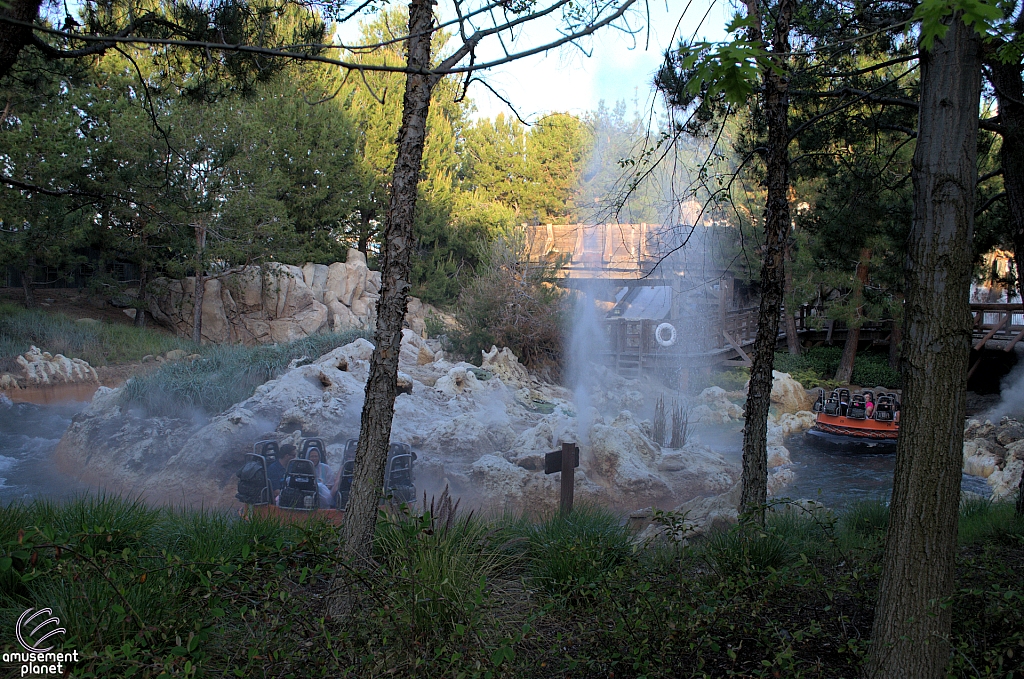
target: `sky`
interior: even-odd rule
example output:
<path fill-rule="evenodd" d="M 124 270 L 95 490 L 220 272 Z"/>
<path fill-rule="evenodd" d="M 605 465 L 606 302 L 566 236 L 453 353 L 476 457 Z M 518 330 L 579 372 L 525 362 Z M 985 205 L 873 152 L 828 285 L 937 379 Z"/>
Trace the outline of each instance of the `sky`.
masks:
<path fill-rule="evenodd" d="M 490 85 L 515 106 L 519 115 L 528 120 L 556 111 L 579 114 L 596 109 L 602 100 L 610 107 L 620 100 L 626 101 L 628 110 L 647 110 L 652 98 L 654 76 L 662 62 L 665 49 L 676 44 L 680 31 L 689 39 L 696 29 L 698 39 L 723 39 L 728 3 L 720 0 L 698 30 L 698 24 L 708 8 L 708 0 L 695 0 L 680 22 L 680 15 L 687 4 L 682 0 L 650 0 L 633 19 L 638 31 L 635 35 L 607 28 L 593 37 L 588 46 L 589 58 L 578 48 L 567 46 L 550 53 L 514 62 L 484 76 Z M 470 92 L 481 117 L 492 117 L 500 113 L 510 114 L 508 106 L 483 87 L 476 85 Z M 649 7 L 650 21 L 646 17 Z"/>
<path fill-rule="evenodd" d="M 693 0 L 680 22 L 687 0 L 638 0 L 638 8 L 628 19 L 636 34 L 607 27 L 588 40 L 582 49 L 570 45 L 504 65 L 480 75 L 514 107 L 518 115 L 529 122 L 551 112 L 567 112 L 579 114 L 596 109 L 602 100 L 610 107 L 620 100 L 625 101 L 628 110 L 648 111 L 653 98 L 652 89 L 653 78 L 661 63 L 665 49 L 678 41 L 679 31 L 689 39 L 696 33 L 697 39 L 719 40 L 724 37 L 724 26 L 732 10 L 727 0 Z M 508 106 L 481 84 L 473 84 L 468 92 L 477 109 L 476 117 L 493 117 L 499 113 L 512 114 Z M 554 36 L 554 22 L 532 22 L 517 43 L 520 48 L 543 43 Z M 494 40 L 478 53 L 478 62 L 502 56 L 500 45 Z M 358 39 L 358 27 L 354 21 L 338 34 L 344 43 Z M 438 11 L 444 15 L 443 1 Z"/>

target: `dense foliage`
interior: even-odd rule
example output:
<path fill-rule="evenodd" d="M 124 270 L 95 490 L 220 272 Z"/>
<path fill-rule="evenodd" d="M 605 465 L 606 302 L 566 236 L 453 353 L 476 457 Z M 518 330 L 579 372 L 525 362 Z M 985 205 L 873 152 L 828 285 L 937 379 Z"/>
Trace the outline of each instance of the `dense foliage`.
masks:
<path fill-rule="evenodd" d="M 426 513 L 393 512 L 379 524 L 374 549 L 375 569 L 345 563 L 337 550 L 338 528 L 318 521 L 291 525 L 211 511 L 156 509 L 109 495 L 57 504 L 44 502 L 0 507 L 0 623 L 9 628 L 26 607 L 50 607 L 68 629 L 63 648 L 78 650 L 83 660 L 73 667 L 74 677 L 330 676 L 601 677 L 856 677 L 866 649 L 887 516 L 883 503 L 855 504 L 837 515 L 777 506 L 763 531 L 736 528 L 683 544 L 665 542 L 640 549 L 614 516 L 589 507 L 541 522 L 512 518 L 490 521 L 458 514 L 443 501 Z M 1021 672 L 1024 625 L 1024 524 L 1012 517 L 1012 505 L 971 500 L 962 507 L 956 589 L 948 603 L 956 613 L 948 676 L 1005 677 Z M 326 616 L 322 607 L 329 581 L 340 573 L 352 608 L 342 619 Z M 670 527 L 680 518 L 662 513 L 658 519 Z"/>
<path fill-rule="evenodd" d="M 271 259 L 290 264 L 344 262 L 347 247 L 360 248 L 374 264 L 387 203 L 404 87 L 404 74 L 373 71 L 345 78 L 339 70 L 322 65 L 230 58 L 219 65 L 161 48 L 125 46 L 88 61 L 47 61 L 30 48 L 0 84 L 0 96 L 6 104 L 0 126 L 6 143 L 0 155 L 7 184 L 0 189 L 0 267 L 12 267 L 31 286 L 50 283 L 42 275 L 68 276 L 83 265 L 95 284 L 118 285 L 110 274 L 114 261 L 133 265 L 142 286 L 161 274 L 178 277 Z M 568 114 L 554 114 L 529 127 L 503 119 L 470 121 L 472 106 L 455 78 L 445 78 L 435 90 L 429 120 L 415 229 L 417 245 L 413 266 L 413 292 L 431 303 L 451 303 L 489 255 L 491 239 L 511 226 L 526 221 L 575 221 L 578 211 L 579 185 L 591 153 L 592 123 Z M 266 38 L 301 34 L 304 43 L 316 26 L 303 11 L 293 7 L 248 17 Z M 363 24 L 360 45 L 391 41 L 406 22 L 404 9 L 390 9 Z M 405 57 L 400 42 L 366 52 L 355 46 L 347 58 L 369 64 L 400 64 Z M 435 51 L 443 54 L 447 37 L 440 33 Z M 320 22 L 321 39 L 330 28 Z"/>

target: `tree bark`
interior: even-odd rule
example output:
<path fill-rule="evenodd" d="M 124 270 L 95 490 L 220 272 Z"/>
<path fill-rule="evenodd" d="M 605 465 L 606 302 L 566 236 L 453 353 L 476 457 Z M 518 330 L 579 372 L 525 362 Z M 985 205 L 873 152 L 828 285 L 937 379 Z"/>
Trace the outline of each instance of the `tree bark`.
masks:
<path fill-rule="evenodd" d="M 145 294 L 148 283 L 148 266 L 144 259 L 140 264 L 140 281 L 138 297 L 136 305 L 136 315 L 134 321 L 134 326 L 140 328 L 144 328 L 146 324 L 146 317 Z"/>
<path fill-rule="evenodd" d="M 431 92 L 437 81 L 435 76 L 416 72 L 430 67 L 433 24 L 431 0 L 410 0 L 409 8 L 408 66 L 412 71 L 407 76 L 401 125 L 399 129 L 392 187 L 381 251 L 382 284 L 377 309 L 377 322 L 363 409 L 353 478 L 343 531 L 344 548 L 351 557 L 364 560 L 370 556 L 379 503 L 382 493 L 397 387 L 397 377 L 401 335 L 410 285 L 411 253 L 414 246 L 413 222 Z"/>
<path fill-rule="evenodd" d="M 206 226 L 203 221 L 194 226 L 195 230 L 196 246 L 195 278 L 192 339 L 197 345 L 201 343 L 202 333 L 202 312 L 205 290 L 205 278 L 203 274 L 203 255 L 205 247 L 206 233 Z"/>
<path fill-rule="evenodd" d="M 894 318 L 889 342 L 888 361 L 889 368 L 893 370 L 899 370 L 899 364 L 900 348 L 902 340 L 902 321 L 898 318 Z"/>
<path fill-rule="evenodd" d="M 27 258 L 26 266 L 21 269 L 20 273 L 26 309 L 30 309 L 35 307 L 34 293 L 32 288 L 34 276 L 35 264 L 35 257 L 31 256 Z"/>
<path fill-rule="evenodd" d="M 863 290 L 868 281 L 868 268 L 872 252 L 869 248 L 862 248 L 856 271 L 853 294 L 855 306 L 855 316 L 852 322 L 848 324 L 847 335 L 840 363 L 834 379 L 847 385 L 852 377 L 858 345 L 863 312 Z"/>
<path fill-rule="evenodd" d="M 865 667 L 865 677 L 944 678 L 950 651 L 951 610 L 946 604 L 953 588 L 966 395 L 966 377 L 971 337 L 969 301 L 976 174 L 976 152 L 980 87 L 979 37 L 956 17 L 943 40 L 936 40 L 931 51 L 921 51 L 921 99 L 917 145 L 913 161 L 914 215 L 906 262 L 906 306 L 902 354 L 903 406 L 886 543 L 872 634 L 873 640 Z"/>
<path fill-rule="evenodd" d="M 0 79 L 7 74 L 13 66 L 22 48 L 31 43 L 32 33 L 30 28 L 14 25 L 0 21 Z M 34 21 L 41 5 L 41 0 L 8 0 L 7 4 L 0 4 L 0 15 L 27 22 Z"/>
<path fill-rule="evenodd" d="M 767 422 L 772 384 L 772 373 L 784 288 L 784 251 L 791 224 L 788 200 L 789 180 L 788 69 L 785 75 L 766 64 L 762 64 L 765 112 L 768 126 L 766 159 L 767 189 L 765 224 L 765 241 L 760 280 L 761 295 L 758 317 L 758 329 L 751 356 L 752 362 L 745 413 L 741 502 L 740 513 L 763 524 L 767 492 Z M 795 8 L 795 0 L 780 0 L 775 17 L 772 50 L 778 67 L 785 69 L 788 63 L 790 22 Z M 762 18 L 757 0 L 747 0 L 747 12 L 753 20 L 750 37 L 753 42 L 762 42 Z"/>
<path fill-rule="evenodd" d="M 792 273 L 792 243 L 787 239 L 785 262 L 784 281 L 785 317 L 785 327 L 788 351 L 790 355 L 799 356 L 802 352 L 796 322 L 795 313 L 796 309 L 794 303 Z"/>
<path fill-rule="evenodd" d="M 986 59 L 998 107 L 1002 140 L 1000 151 L 1000 158 L 1003 171 L 1003 184 L 1007 199 L 1010 232 L 1013 244 L 1018 288 L 1024 302 L 1024 74 L 1019 63 L 1004 63 L 996 59 Z M 1024 516 L 1024 474 L 1018 486 L 1016 509 L 1017 516 Z M 1014 27 L 1018 34 L 1024 33 L 1024 12 L 1016 18 Z"/>

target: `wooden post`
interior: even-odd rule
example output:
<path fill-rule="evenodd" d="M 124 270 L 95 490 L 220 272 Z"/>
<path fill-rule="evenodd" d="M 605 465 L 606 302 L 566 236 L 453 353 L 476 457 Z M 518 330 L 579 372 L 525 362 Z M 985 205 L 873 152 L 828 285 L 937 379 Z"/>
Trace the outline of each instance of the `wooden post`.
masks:
<path fill-rule="evenodd" d="M 574 443 L 562 443 L 560 512 L 564 515 L 568 515 L 572 511 L 574 495 L 574 484 L 576 453 L 576 447 Z"/>

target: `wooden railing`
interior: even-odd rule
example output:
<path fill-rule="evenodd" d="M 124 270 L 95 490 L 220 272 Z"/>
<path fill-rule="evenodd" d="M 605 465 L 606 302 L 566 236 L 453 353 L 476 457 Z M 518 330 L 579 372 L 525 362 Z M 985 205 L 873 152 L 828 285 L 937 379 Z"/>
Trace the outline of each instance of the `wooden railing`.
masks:
<path fill-rule="evenodd" d="M 1008 342 L 1002 349 L 1008 353 L 1024 336 L 1024 307 L 1020 304 L 975 303 L 970 305 L 971 312 L 974 318 L 974 334 L 981 337 L 974 343 L 974 349 L 981 350 L 989 340 L 1004 340 Z"/>

